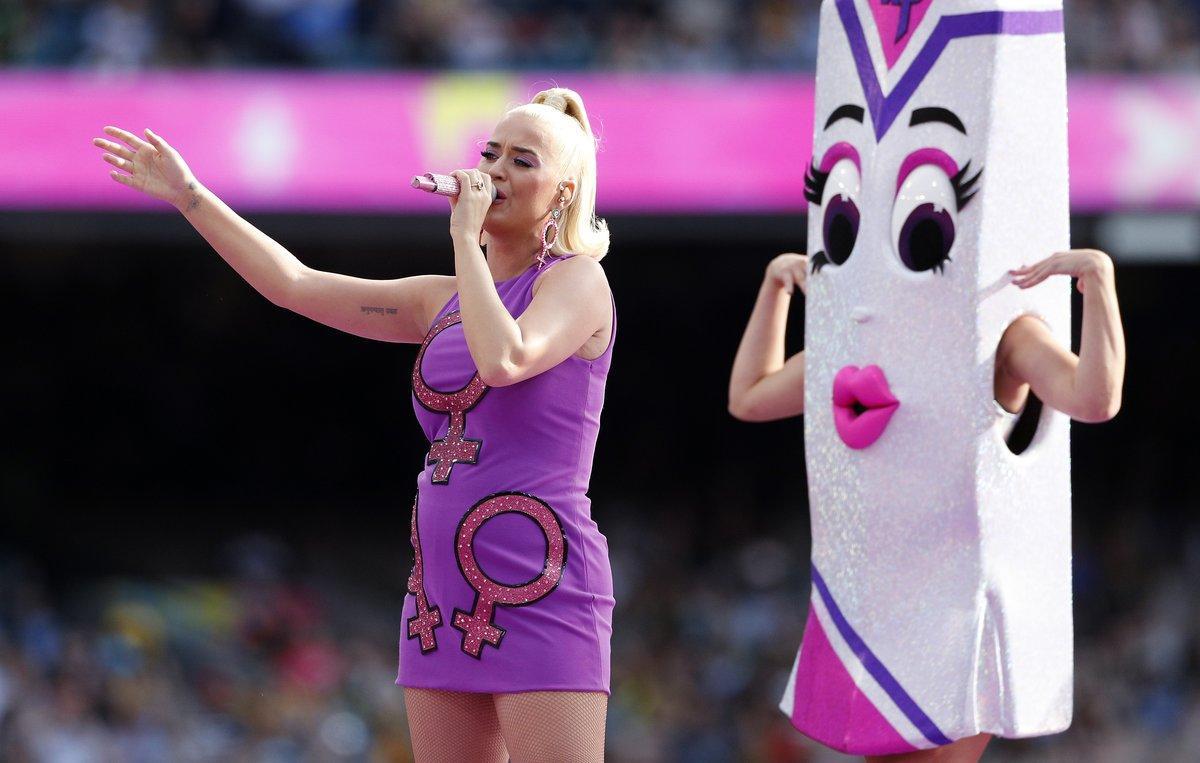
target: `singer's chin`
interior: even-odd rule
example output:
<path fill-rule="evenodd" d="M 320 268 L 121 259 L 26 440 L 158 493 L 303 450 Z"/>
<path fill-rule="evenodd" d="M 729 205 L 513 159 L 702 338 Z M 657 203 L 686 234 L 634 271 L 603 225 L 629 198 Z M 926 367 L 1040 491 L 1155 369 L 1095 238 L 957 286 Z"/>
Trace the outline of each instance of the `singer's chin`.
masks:
<path fill-rule="evenodd" d="M 503 235 L 511 232 L 514 227 L 506 209 L 502 208 L 493 207 L 489 209 L 484 218 L 483 225 L 483 230 L 494 234 Z"/>

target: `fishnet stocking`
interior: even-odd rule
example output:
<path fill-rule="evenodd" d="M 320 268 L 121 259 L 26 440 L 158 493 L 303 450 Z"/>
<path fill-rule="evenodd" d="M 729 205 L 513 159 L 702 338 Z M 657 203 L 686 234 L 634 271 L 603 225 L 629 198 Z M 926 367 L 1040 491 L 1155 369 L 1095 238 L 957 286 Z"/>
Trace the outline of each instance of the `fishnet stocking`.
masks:
<path fill-rule="evenodd" d="M 507 763 L 508 756 L 491 694 L 407 688 L 404 693 L 414 757 L 417 763 Z"/>
<path fill-rule="evenodd" d="M 512 756 L 512 763 L 542 763 L 548 761 L 559 763 L 603 763 L 607 696 L 598 692 L 544 691 L 494 695 L 495 709 L 507 748 Z"/>

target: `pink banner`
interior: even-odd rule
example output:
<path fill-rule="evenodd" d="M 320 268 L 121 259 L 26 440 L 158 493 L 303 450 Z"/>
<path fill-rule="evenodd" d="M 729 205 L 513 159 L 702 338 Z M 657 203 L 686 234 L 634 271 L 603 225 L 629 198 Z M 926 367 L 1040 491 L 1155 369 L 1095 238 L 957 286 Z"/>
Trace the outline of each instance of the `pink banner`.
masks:
<path fill-rule="evenodd" d="M 0 144 L 0 207 L 27 209 L 150 208 L 158 204 L 110 180 L 91 139 L 108 123 L 137 132 L 148 125 L 178 148 L 200 180 L 241 211 L 320 211 L 439 212 L 446 202 L 408 188 L 412 174 L 475 165 L 480 143 L 505 108 L 525 101 L 537 90 L 558 83 L 583 92 L 600 142 L 600 213 L 803 212 L 802 178 L 812 142 L 812 79 L 801 75 L 728 76 L 586 75 L 557 81 L 510 75 L 455 75 L 164 72 L 122 76 L 55 72 L 0 72 L 0 109 L 9 139 Z M 1076 78 L 1070 86 L 1072 199 L 1075 210 L 1200 208 L 1200 78 Z"/>

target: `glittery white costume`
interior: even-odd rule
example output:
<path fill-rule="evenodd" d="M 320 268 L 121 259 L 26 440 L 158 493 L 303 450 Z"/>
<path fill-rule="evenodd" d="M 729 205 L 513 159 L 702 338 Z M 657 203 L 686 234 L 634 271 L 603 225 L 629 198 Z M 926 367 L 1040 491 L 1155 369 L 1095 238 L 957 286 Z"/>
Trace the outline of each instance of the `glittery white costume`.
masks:
<path fill-rule="evenodd" d="M 813 591 L 804 639 L 780 707 L 799 730 L 831 747 L 854 754 L 886 754 L 929 748 L 983 732 L 1016 738 L 1053 733 L 1069 726 L 1072 704 L 1072 648 L 1068 419 L 1046 407 L 1032 445 L 1019 457 L 1008 450 L 992 389 L 996 350 L 1004 330 L 1021 314 L 1037 314 L 1065 346 L 1070 343 L 1070 281 L 1056 278 L 1024 292 L 1009 283 L 1007 270 L 1068 248 L 1066 101 L 1061 0 L 824 0 L 821 8 L 814 159 L 809 175 L 811 272 L 806 305 L 806 441 L 813 534 Z"/>

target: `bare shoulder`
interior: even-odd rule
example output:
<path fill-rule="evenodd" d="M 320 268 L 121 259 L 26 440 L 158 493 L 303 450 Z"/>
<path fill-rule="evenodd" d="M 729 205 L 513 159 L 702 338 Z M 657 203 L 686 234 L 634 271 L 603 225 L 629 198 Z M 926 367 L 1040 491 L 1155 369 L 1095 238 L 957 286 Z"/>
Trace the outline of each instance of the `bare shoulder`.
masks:
<path fill-rule="evenodd" d="M 1041 372 L 1051 368 L 1064 368 L 1078 361 L 1067 347 L 1063 346 L 1041 318 L 1031 315 L 1023 315 L 1014 321 L 1004 333 L 997 351 L 997 369 L 1017 379 L 1028 382 Z"/>
<path fill-rule="evenodd" d="M 1025 314 L 1013 321 L 1005 331 L 1002 337 L 998 353 L 1001 357 L 1009 355 L 1014 349 L 1035 345 L 1055 343 L 1054 337 L 1046 323 L 1039 317 L 1029 314 Z"/>
<path fill-rule="evenodd" d="M 421 307 L 422 330 L 430 325 L 437 313 L 451 298 L 457 291 L 457 280 L 455 276 L 439 275 L 418 276 L 423 282 L 421 292 L 422 296 Z"/>
<path fill-rule="evenodd" d="M 455 276 L 449 275 L 427 275 L 419 277 L 427 281 L 430 294 L 445 294 L 447 300 L 457 291 L 457 280 Z"/>
<path fill-rule="evenodd" d="M 577 255 L 556 265 L 537 277 L 533 286 L 534 296 L 542 287 L 551 287 L 556 292 L 569 292 L 577 295 L 600 294 L 607 295 L 608 283 L 606 274 L 601 263 L 591 256 Z"/>

